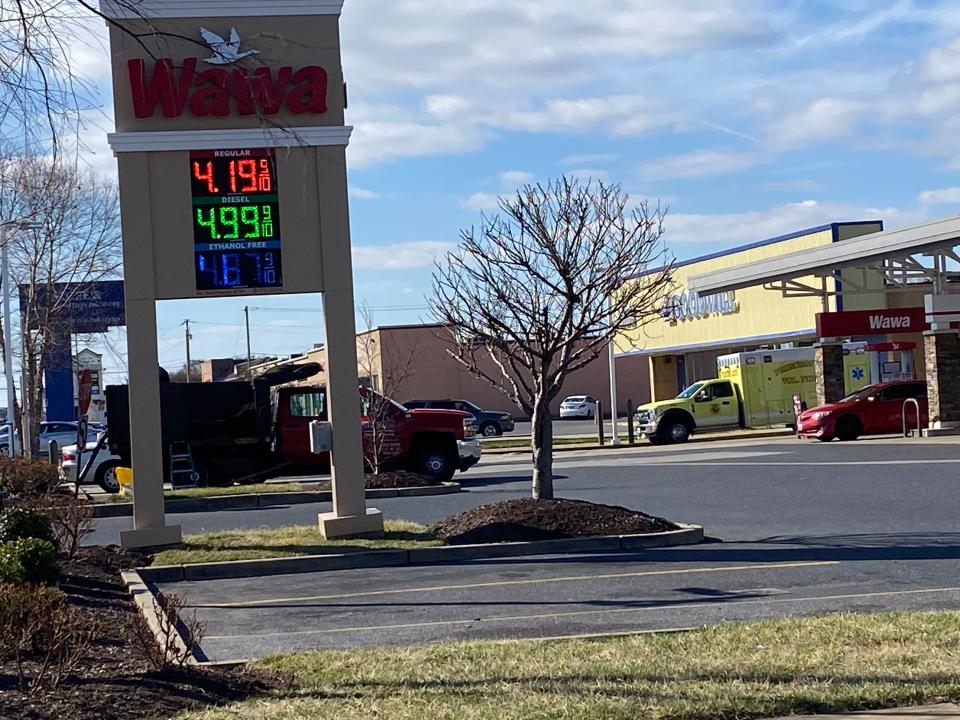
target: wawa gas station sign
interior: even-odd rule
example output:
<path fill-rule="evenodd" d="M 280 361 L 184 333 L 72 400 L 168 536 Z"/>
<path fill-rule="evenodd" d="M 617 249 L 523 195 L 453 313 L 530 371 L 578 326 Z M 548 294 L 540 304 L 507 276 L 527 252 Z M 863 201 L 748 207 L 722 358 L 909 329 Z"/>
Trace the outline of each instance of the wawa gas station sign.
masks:
<path fill-rule="evenodd" d="M 362 461 L 345 152 L 352 129 L 344 125 L 345 90 L 341 61 L 339 23 L 343 0 L 146 0 L 120 3 L 103 0 L 100 10 L 114 22 L 110 27 L 116 130 L 108 139 L 118 160 L 123 234 L 134 502 L 134 530 L 121 534 L 127 547 L 167 545 L 181 541 L 180 528 L 165 525 L 156 314 L 157 300 L 281 293 L 323 292 L 327 343 L 327 392 L 333 432 L 332 460 L 334 512 L 320 516 L 321 529 L 330 537 L 381 532 L 382 514 L 366 507 Z"/>

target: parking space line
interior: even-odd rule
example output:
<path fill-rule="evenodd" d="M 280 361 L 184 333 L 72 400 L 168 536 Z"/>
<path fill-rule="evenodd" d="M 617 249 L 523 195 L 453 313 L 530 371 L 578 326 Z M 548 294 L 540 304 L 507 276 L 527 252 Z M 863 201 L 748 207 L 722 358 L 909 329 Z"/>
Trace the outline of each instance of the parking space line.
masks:
<path fill-rule="evenodd" d="M 197 608 L 226 609 L 292 602 L 349 599 L 398 594 L 426 593 L 483 588 L 562 583 L 659 576 L 714 573 L 737 572 L 757 570 L 804 568 L 839 565 L 840 561 L 812 561 L 808 562 L 773 563 L 705 568 L 694 568 L 613 573 L 498 581 L 449 585 L 367 591 L 323 595 L 274 598 L 232 603 L 192 604 L 188 607 Z"/>
<path fill-rule="evenodd" d="M 529 615 L 495 616 L 486 619 L 478 618 L 383 625 L 265 633 L 246 633 L 242 635 L 217 635 L 207 636 L 206 640 L 225 640 L 243 638 L 281 637 L 335 634 L 460 625 L 487 624 L 493 623 L 553 619 L 591 615 L 601 615 L 645 612 L 666 610 L 677 611 L 676 604 L 649 607 L 589 610 Z M 739 605 L 780 604 L 837 600 L 861 599 L 955 592 L 960 592 L 960 587 L 846 594 L 823 596 L 733 601 L 721 601 L 684 605 L 682 609 L 700 609 L 719 606 L 727 607 Z"/>

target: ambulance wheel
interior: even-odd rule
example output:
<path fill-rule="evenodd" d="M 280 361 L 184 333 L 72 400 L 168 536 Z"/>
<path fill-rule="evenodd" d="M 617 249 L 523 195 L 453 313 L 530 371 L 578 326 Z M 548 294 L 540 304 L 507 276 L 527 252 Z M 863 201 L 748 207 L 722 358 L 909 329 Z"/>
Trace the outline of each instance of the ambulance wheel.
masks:
<path fill-rule="evenodd" d="M 852 416 L 843 416 L 836 423 L 835 431 L 838 439 L 842 441 L 851 441 L 855 440 L 862 434 L 863 430 L 862 425 L 856 417 Z"/>
<path fill-rule="evenodd" d="M 665 443 L 676 444 L 681 444 L 686 442 L 689 438 L 691 431 L 689 423 L 682 418 L 667 418 L 663 423 L 661 433 L 661 437 Z"/>

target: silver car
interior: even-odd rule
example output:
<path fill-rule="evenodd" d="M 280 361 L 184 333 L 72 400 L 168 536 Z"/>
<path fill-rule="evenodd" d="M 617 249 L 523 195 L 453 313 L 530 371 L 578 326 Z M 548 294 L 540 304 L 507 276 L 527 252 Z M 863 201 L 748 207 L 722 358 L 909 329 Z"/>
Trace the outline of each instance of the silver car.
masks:
<path fill-rule="evenodd" d="M 560 419 L 575 418 L 580 418 L 591 419 L 595 417 L 597 412 L 597 401 L 590 396 L 579 395 L 565 398 L 560 407 Z"/>

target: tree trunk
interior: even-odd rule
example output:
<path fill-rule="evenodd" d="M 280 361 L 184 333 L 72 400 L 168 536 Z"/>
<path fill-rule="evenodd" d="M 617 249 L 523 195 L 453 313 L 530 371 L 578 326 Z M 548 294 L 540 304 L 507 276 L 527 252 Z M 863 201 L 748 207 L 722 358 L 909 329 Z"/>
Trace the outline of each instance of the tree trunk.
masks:
<path fill-rule="evenodd" d="M 553 499 L 554 495 L 552 466 L 553 462 L 553 446 L 552 423 L 548 397 L 542 396 L 535 401 L 532 422 L 532 435 L 531 442 L 534 462 L 532 492 L 532 498 L 537 499 Z"/>

